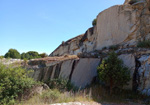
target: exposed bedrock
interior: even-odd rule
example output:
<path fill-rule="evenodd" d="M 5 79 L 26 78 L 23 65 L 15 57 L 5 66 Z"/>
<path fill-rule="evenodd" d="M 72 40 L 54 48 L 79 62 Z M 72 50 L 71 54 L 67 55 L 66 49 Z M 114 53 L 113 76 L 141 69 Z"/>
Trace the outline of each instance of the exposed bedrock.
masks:
<path fill-rule="evenodd" d="M 62 43 L 59 47 L 50 54 L 50 56 L 61 56 L 67 54 L 76 55 L 79 53 L 92 52 L 90 51 L 98 50 L 102 49 L 104 47 L 108 47 L 114 45 L 119 45 L 125 48 L 127 47 L 131 47 L 136 46 L 137 42 L 140 41 L 145 40 L 150 38 L 150 30 L 149 32 L 150 24 L 150 16 L 149 5 L 145 0 L 141 0 L 131 5 L 129 4 L 128 0 L 127 0 L 124 5 L 119 5 L 113 6 L 105 10 L 98 14 L 97 18 L 97 22 L 96 26 L 93 27 L 88 29 L 85 33 Z"/>
<path fill-rule="evenodd" d="M 31 68 L 35 71 L 34 72 L 31 76 L 36 80 L 47 82 L 48 81 L 51 79 L 58 78 L 63 78 L 69 81 L 75 85 L 75 86 L 83 88 L 91 84 L 94 79 L 97 75 L 97 67 L 101 62 L 101 60 L 106 58 L 107 57 L 110 50 L 107 51 L 103 50 L 103 53 L 99 53 L 99 58 L 91 58 L 94 56 L 92 56 L 88 58 L 80 58 L 74 55 L 70 55 L 58 57 L 49 57 L 41 59 L 33 60 L 29 61 L 29 68 Z M 123 63 L 124 61 L 124 65 L 128 67 L 130 71 L 131 80 L 129 81 L 128 85 L 123 88 L 127 89 L 131 89 L 135 91 L 140 91 L 144 94 L 150 95 L 150 49 L 142 49 L 127 48 L 123 49 L 119 49 L 115 52 L 119 55 L 118 58 L 122 59 Z"/>
<path fill-rule="evenodd" d="M 90 28 L 83 34 L 64 42 L 55 50 L 50 54 L 51 57 L 29 61 L 29 66 L 35 71 L 31 76 L 36 80 L 44 81 L 45 82 L 55 78 L 64 78 L 72 82 L 75 86 L 83 88 L 90 84 L 97 75 L 97 67 L 101 62 L 102 60 L 106 58 L 111 50 L 109 46 L 115 45 L 120 46 L 114 51 L 119 55 L 118 57 L 123 60 L 124 64 L 129 68 L 130 72 L 131 79 L 128 84 L 128 85 L 123 88 L 132 89 L 136 91 L 138 90 L 145 94 L 150 95 L 150 49 L 136 48 L 137 42 L 150 39 L 150 4 L 149 0 L 126 0 L 124 5 L 117 5 L 109 8 L 105 10 L 98 14 L 96 26 Z"/>
<path fill-rule="evenodd" d="M 45 66 L 41 66 L 38 60 L 29 62 L 30 66 L 34 71 L 34 74 L 33 72 L 32 77 L 36 80 L 47 82 L 48 80 L 56 78 L 63 78 L 67 80 L 70 80 L 75 86 L 83 88 L 88 85 L 92 82 L 93 78 L 97 76 L 97 67 L 100 63 L 100 60 L 97 58 L 80 58 L 80 60 L 77 56 L 77 58 L 62 60 L 58 59 L 55 61 L 50 62 L 51 58 L 45 59 L 48 60 L 50 63 L 51 64 L 46 63 Z M 42 60 L 39 61 L 43 62 Z M 55 63 L 53 62 L 57 62 L 58 63 Z M 52 65 L 52 62 L 54 63 Z"/>

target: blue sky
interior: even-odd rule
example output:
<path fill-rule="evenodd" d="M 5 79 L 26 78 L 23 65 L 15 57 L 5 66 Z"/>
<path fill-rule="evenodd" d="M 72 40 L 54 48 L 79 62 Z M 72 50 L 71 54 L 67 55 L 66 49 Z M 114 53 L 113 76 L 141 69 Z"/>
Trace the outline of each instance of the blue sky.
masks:
<path fill-rule="evenodd" d="M 10 48 L 14 48 L 17 49 L 20 53 L 30 51 L 36 51 L 40 53 L 45 52 L 49 54 L 63 41 L 65 41 L 69 39 L 85 32 L 88 28 L 92 26 L 92 21 L 100 12 L 109 7 L 114 5 L 123 4 L 124 0 L 0 0 L 0 55 L 4 55 Z"/>

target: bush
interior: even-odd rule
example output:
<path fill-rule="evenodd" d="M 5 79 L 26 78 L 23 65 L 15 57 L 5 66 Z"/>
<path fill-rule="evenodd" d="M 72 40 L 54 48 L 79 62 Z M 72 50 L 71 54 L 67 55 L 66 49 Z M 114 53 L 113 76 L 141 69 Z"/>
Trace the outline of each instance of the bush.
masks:
<path fill-rule="evenodd" d="M 128 69 L 128 68 L 123 65 L 123 61 L 117 58 L 117 54 L 114 52 L 110 53 L 110 54 L 107 59 L 103 60 L 102 63 L 98 68 L 98 73 L 99 79 L 105 83 L 106 86 L 107 84 L 110 88 L 110 94 L 112 94 L 112 91 L 114 87 L 122 88 L 124 84 L 125 85 L 126 85 L 130 79 L 130 73 Z"/>
<path fill-rule="evenodd" d="M 42 58 L 47 57 L 48 57 L 48 54 L 44 53 L 42 53 L 38 55 Z"/>
<path fill-rule="evenodd" d="M 68 90 L 68 91 L 72 89 L 74 90 L 77 89 L 73 86 L 74 85 L 70 83 L 72 82 L 65 80 L 67 79 L 59 78 L 57 79 L 52 79 L 49 81 L 48 82 L 50 88 L 53 89 L 58 89 L 64 91 L 64 90 Z"/>
<path fill-rule="evenodd" d="M 44 101 L 45 102 L 50 102 L 48 103 L 54 102 L 58 99 L 59 99 L 61 95 L 60 91 L 59 91 L 56 89 L 52 90 L 48 90 L 44 92 L 43 92 L 41 97 Z"/>
<path fill-rule="evenodd" d="M 117 50 L 119 47 L 119 45 L 113 45 L 108 47 L 110 48 L 108 49 L 113 50 Z"/>
<path fill-rule="evenodd" d="M 102 50 L 106 50 L 107 48 L 108 47 L 103 47 Z"/>
<path fill-rule="evenodd" d="M 15 99 L 19 96 L 18 95 L 23 93 L 25 89 L 29 89 L 30 88 L 35 84 L 37 83 L 33 80 L 34 79 L 28 77 L 27 74 L 28 76 L 29 70 L 28 72 L 24 69 L 20 67 L 15 67 L 17 68 L 10 67 L 12 66 L 6 67 L 5 65 L 1 64 L 0 65 L 0 105 L 6 104 L 11 105 L 15 103 Z"/>
<path fill-rule="evenodd" d="M 41 58 L 41 56 L 37 53 L 39 52 L 34 51 L 30 51 L 26 53 L 22 53 L 21 55 L 21 59 L 28 59 L 28 60 L 37 58 Z"/>
<path fill-rule="evenodd" d="M 95 26 L 96 26 L 97 20 L 98 19 L 94 19 L 92 22 L 92 25 Z"/>
<path fill-rule="evenodd" d="M 0 59 L 3 59 L 4 57 L 5 56 L 0 56 Z"/>
<path fill-rule="evenodd" d="M 138 42 L 137 47 L 142 48 L 150 48 L 150 40 L 146 40 L 144 41 Z"/>
<path fill-rule="evenodd" d="M 21 57 L 20 53 L 15 49 L 9 49 L 9 51 L 5 54 L 5 58 L 13 58 L 20 59 Z"/>

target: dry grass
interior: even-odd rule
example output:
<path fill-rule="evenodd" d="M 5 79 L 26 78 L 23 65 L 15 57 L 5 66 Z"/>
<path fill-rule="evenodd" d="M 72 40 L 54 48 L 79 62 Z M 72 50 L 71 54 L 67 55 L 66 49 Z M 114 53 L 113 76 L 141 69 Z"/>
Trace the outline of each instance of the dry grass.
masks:
<path fill-rule="evenodd" d="M 140 105 L 142 104 L 144 99 L 149 98 L 147 97 L 134 92 L 127 90 L 123 90 L 119 92 L 120 91 L 113 92 L 115 93 L 111 96 L 107 90 L 107 89 L 99 85 L 96 85 L 89 88 L 82 90 L 80 90 L 75 92 L 69 91 L 71 92 L 65 92 L 61 93 L 60 91 L 55 89 L 53 90 L 48 90 L 44 92 L 40 95 L 36 95 L 29 100 L 21 102 L 18 104 L 16 105 L 45 105 L 55 103 L 59 103 L 76 102 L 89 102 L 108 103 L 116 103 L 116 105 L 121 105 L 119 104 L 128 105 L 132 105 L 131 103 L 135 103 L 133 105 Z M 136 104 L 137 103 L 139 104 Z"/>
<path fill-rule="evenodd" d="M 56 89 L 53 90 L 48 90 L 44 91 L 41 95 L 36 95 L 34 96 L 30 99 L 29 100 L 20 102 L 17 104 L 15 105 L 45 105 L 55 103 L 59 103 L 70 102 L 74 102 L 78 101 L 79 102 L 92 101 L 92 98 L 88 95 L 86 94 L 85 96 L 83 92 L 79 91 L 75 93 L 71 91 L 70 92 L 66 92 L 62 93 L 58 90 Z"/>
<path fill-rule="evenodd" d="M 126 104 L 131 102 L 140 104 L 145 103 L 144 100 L 149 99 L 150 97 L 143 95 L 139 94 L 141 93 L 130 91 L 132 90 L 120 90 L 118 89 L 114 90 L 113 94 L 111 96 L 109 93 L 108 89 L 105 88 L 99 85 L 94 85 L 96 86 L 93 86 L 91 90 L 92 90 L 92 98 L 94 101 L 104 103 L 102 102 L 116 103 L 120 104 L 121 103 L 126 103 Z"/>

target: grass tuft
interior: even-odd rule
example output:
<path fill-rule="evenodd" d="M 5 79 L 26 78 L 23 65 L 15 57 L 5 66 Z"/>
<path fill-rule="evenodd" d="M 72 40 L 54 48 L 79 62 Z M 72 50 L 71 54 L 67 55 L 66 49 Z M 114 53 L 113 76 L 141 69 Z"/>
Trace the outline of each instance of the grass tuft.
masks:
<path fill-rule="evenodd" d="M 150 48 L 150 40 L 146 40 L 144 41 L 138 42 L 137 47 L 140 48 Z"/>

